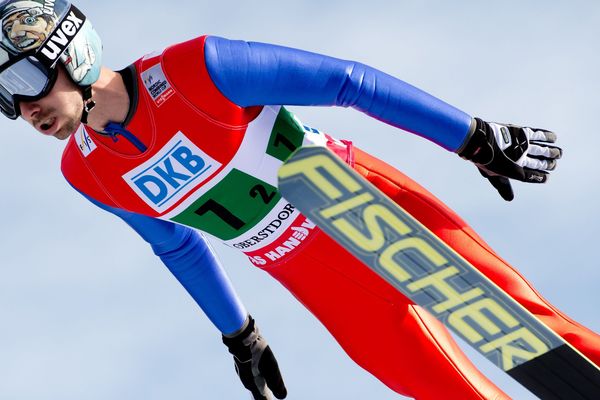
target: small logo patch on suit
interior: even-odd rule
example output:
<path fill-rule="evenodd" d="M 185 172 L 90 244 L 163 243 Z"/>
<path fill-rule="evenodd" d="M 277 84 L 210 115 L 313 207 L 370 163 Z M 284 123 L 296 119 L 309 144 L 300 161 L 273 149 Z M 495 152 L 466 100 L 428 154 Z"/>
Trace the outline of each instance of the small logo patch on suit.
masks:
<path fill-rule="evenodd" d="M 83 123 L 79 128 L 74 134 L 77 145 L 84 157 L 88 157 L 97 147 L 93 140 L 84 127 Z"/>
<path fill-rule="evenodd" d="M 157 106 L 158 108 L 165 103 L 175 92 L 174 90 L 166 78 L 164 72 L 160 63 L 158 63 L 141 74 L 144 85 Z"/>

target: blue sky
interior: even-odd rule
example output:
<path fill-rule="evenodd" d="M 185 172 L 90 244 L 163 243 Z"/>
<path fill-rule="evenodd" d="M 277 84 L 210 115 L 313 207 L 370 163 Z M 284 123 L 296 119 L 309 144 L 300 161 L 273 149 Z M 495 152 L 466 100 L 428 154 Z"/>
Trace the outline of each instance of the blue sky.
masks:
<path fill-rule="evenodd" d="M 341 138 L 347 138 L 404 171 L 446 202 L 560 309 L 592 329 L 600 331 L 597 244 L 599 181 L 598 176 L 600 64 L 596 43 L 600 33 L 600 4 L 590 1 L 506 1 L 499 3 L 464 1 L 306 1 L 291 3 L 272 1 L 243 2 L 88 0 L 77 3 L 90 17 L 104 41 L 105 65 L 118 70 L 146 53 L 206 33 L 233 38 L 273 42 L 364 62 L 401 78 L 470 113 L 491 120 L 555 129 L 566 154 L 547 186 L 515 184 L 516 200 L 505 204 L 469 164 L 429 142 L 384 125 L 353 110 L 322 108 L 293 108 L 303 121 Z M 0 292 L 0 399 L 9 399 L 231 399 L 246 398 L 219 335 L 188 296 L 140 239 L 122 222 L 94 208 L 68 187 L 58 170 L 63 143 L 40 136 L 23 122 L 1 120 L 0 207 L 4 212 L 0 232 L 1 269 Z M 252 312 L 279 359 L 289 390 L 289 399 L 396 399 L 400 398 L 350 361 L 320 324 L 279 285 L 232 250 L 218 245 L 218 252 L 247 307 Z M 511 396 L 521 399 L 534 398 L 470 350 L 476 363 Z"/>

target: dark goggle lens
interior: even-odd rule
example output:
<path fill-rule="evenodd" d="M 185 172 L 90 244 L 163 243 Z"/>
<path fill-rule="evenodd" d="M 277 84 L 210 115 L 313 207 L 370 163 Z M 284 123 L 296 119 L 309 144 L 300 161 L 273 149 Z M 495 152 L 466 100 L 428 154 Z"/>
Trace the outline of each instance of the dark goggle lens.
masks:
<path fill-rule="evenodd" d="M 22 59 L 0 72 L 0 108 L 3 114 L 14 119 L 19 116 L 18 103 L 18 99 L 32 100 L 38 98 L 43 97 L 52 86 L 54 70 L 53 72 L 32 57 Z"/>

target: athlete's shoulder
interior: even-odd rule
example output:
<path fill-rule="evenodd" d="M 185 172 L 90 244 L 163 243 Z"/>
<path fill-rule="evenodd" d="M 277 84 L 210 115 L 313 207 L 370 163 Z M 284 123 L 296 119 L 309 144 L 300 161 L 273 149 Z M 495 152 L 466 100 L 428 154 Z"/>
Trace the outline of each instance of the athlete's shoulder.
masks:
<path fill-rule="evenodd" d="M 216 120 L 231 123 L 231 116 L 236 115 L 243 109 L 226 96 L 216 85 L 207 68 L 206 53 L 206 45 L 212 41 L 212 37 L 205 35 L 167 47 L 159 56 L 152 58 L 146 57 L 140 66 L 142 73 L 149 68 L 160 69 L 171 86 L 192 105 Z"/>

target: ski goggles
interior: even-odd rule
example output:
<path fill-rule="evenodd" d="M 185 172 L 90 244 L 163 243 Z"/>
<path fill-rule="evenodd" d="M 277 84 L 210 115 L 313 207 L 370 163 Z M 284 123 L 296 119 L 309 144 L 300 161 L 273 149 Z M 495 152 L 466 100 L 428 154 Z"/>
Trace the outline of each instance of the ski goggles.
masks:
<path fill-rule="evenodd" d="M 48 94 L 56 81 L 57 73 L 56 69 L 48 67 L 34 57 L 30 56 L 24 58 L 18 59 L 0 72 L 0 111 L 6 116 L 11 119 L 16 119 L 21 115 L 19 103 L 21 100 L 28 101 L 33 101 L 38 100 Z"/>

